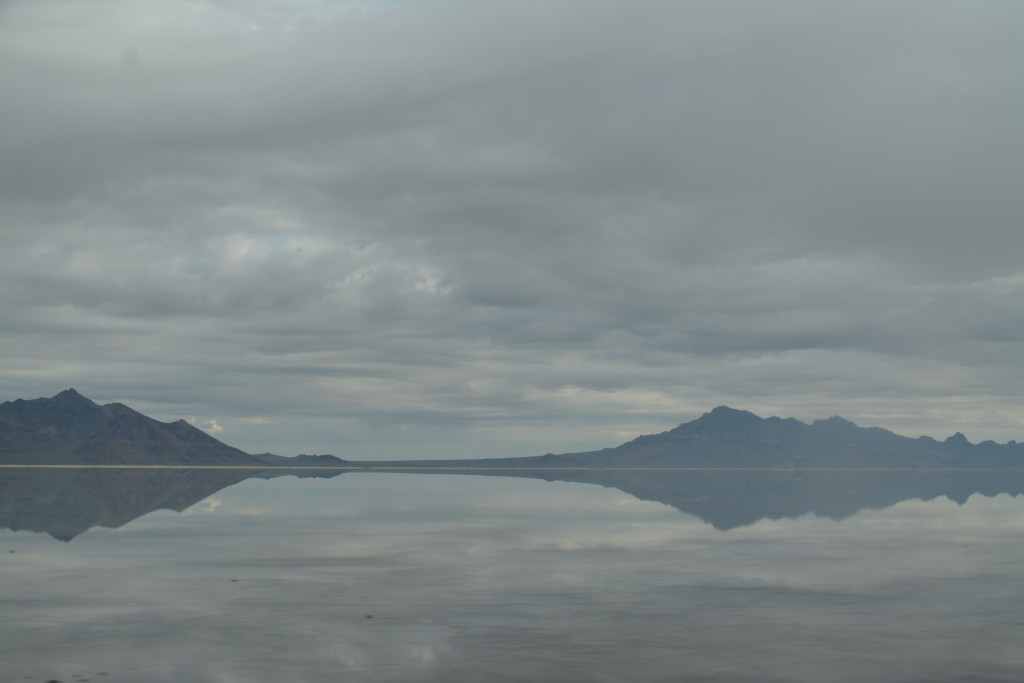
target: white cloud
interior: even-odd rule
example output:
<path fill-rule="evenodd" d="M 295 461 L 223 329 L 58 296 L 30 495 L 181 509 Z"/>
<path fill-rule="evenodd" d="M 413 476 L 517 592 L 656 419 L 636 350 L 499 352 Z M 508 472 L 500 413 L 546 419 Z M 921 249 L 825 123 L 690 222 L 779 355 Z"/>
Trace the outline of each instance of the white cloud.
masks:
<path fill-rule="evenodd" d="M 213 419 L 205 420 L 191 416 L 187 416 L 183 418 L 187 422 L 209 433 L 218 433 L 223 431 L 223 427 L 220 426 L 217 420 Z"/>
<path fill-rule="evenodd" d="M 222 505 L 223 501 L 211 497 L 187 508 L 183 512 L 183 514 L 190 515 L 201 513 L 213 513 Z"/>

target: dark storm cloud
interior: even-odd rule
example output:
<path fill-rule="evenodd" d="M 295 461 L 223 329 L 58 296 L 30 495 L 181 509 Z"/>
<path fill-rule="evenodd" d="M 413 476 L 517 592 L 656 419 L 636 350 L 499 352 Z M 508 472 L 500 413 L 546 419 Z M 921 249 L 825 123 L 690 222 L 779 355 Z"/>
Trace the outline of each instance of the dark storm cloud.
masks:
<path fill-rule="evenodd" d="M 4 128 L 0 145 L 6 374 L 12 397 L 46 394 L 73 383 L 85 392 L 211 415 L 231 430 L 230 416 L 339 415 L 406 422 L 469 419 L 609 425 L 621 433 L 667 426 L 721 403 L 802 418 L 834 413 L 911 432 L 965 429 L 1005 439 L 1019 436 L 1022 174 L 1021 8 L 1017 3 L 939 3 L 297 3 L 7 3 L 0 26 Z"/>

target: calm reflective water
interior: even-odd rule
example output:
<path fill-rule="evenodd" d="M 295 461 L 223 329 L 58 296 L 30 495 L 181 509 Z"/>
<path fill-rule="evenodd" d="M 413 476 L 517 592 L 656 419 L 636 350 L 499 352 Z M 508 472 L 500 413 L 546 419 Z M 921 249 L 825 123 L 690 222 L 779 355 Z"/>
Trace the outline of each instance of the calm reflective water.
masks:
<path fill-rule="evenodd" d="M 912 493 L 932 482 L 884 473 L 857 477 L 764 475 L 760 480 L 736 473 L 648 476 L 645 491 L 675 490 L 674 507 L 592 484 L 507 477 L 351 472 L 329 479 L 244 479 L 244 474 L 149 473 L 4 472 L 4 524 L 22 531 L 1 530 L 3 618 L 0 635 L 5 680 L 250 682 L 255 681 L 796 681 L 977 682 L 1024 681 L 1024 495 L 1004 482 L 1020 473 L 987 475 L 995 488 L 933 484 L 952 492 L 926 501 L 912 498 L 858 511 L 852 501 L 902 486 Z M 678 510 L 703 490 L 724 490 L 734 476 L 738 514 L 704 512 L 711 521 Z M 128 520 L 160 505 L 186 506 L 183 512 L 159 510 Z M 808 501 L 838 501 L 834 511 Z M 814 487 L 802 501 L 792 491 Z"/>

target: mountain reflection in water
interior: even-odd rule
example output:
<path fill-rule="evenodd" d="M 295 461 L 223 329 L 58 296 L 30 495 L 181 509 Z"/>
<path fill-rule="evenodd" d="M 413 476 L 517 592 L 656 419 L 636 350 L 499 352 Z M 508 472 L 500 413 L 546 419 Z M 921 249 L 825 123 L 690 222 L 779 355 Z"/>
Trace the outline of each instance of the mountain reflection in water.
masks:
<path fill-rule="evenodd" d="M 1024 470 L 870 470 L 798 470 L 600 469 L 461 469 L 448 467 L 415 471 L 423 476 L 452 475 L 497 476 L 583 483 L 618 489 L 641 500 L 658 502 L 699 517 L 721 531 L 752 524 L 763 518 L 776 519 L 811 514 L 840 520 L 864 509 L 882 509 L 908 499 L 931 500 L 941 496 L 962 503 L 971 495 L 1024 494 Z M 65 542 L 95 526 L 115 528 L 160 508 L 181 511 L 227 487 L 248 479 L 290 476 L 329 478 L 362 471 L 342 469 L 305 470 L 301 469 L 256 471 L 226 468 L 195 469 L 167 468 L 114 469 L 85 467 L 60 469 L 28 468 L 0 468 L 0 526 L 7 529 L 45 532 Z M 413 470 L 390 469 L 385 472 L 409 472 Z"/>
<path fill-rule="evenodd" d="M 301 481 L 281 471 L 151 469 L 1 469 L 0 503 L 7 532 L 0 530 L 4 619 L 0 624 L 0 652 L 7 680 L 300 683 L 341 680 L 374 683 L 581 682 L 859 683 L 1019 683 L 1024 666 L 1021 587 L 1024 583 L 1024 499 L 1020 472 L 944 471 L 455 471 L 435 474 L 330 470 Z"/>

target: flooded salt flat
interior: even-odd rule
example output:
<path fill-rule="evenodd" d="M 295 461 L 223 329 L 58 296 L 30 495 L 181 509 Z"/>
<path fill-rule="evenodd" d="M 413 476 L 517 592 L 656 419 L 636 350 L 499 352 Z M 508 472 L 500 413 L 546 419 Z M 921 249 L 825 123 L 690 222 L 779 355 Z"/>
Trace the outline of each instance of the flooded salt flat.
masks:
<path fill-rule="evenodd" d="M 476 476 L 350 472 L 330 479 L 250 479 L 219 489 L 179 512 L 158 509 L 112 529 L 97 524 L 63 541 L 31 526 L 25 516 L 1 532 L 4 619 L 0 631 L 6 680 L 236 681 L 1019 681 L 1024 670 L 1024 597 L 1024 495 L 1006 493 L 914 498 L 828 517 L 799 506 L 725 529 L 664 503 L 644 501 L 617 489 L 572 482 Z M 101 501 L 74 488 L 78 516 L 109 502 L 127 517 L 139 500 Z M 54 474 L 36 474 L 33 501 Z M 110 496 L 140 495 L 135 485 Z M 825 485 L 810 476 L 801 485 Z"/>

